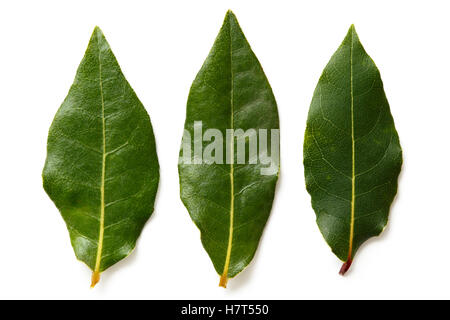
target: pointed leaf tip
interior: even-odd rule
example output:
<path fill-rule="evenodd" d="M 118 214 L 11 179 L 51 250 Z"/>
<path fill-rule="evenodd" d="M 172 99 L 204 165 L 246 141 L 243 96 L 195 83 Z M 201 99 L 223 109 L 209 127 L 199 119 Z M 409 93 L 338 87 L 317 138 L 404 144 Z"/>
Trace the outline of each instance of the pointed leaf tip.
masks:
<path fill-rule="evenodd" d="M 225 21 L 229 19 L 232 19 L 237 20 L 236 15 L 230 10 L 228 10 L 225 17 Z"/>
<path fill-rule="evenodd" d="M 348 30 L 347 35 L 348 36 L 354 34 L 356 34 L 356 30 L 354 24 L 351 24 L 351 25 Z"/>
<path fill-rule="evenodd" d="M 352 43 L 350 42 L 356 43 L 354 42 L 359 42 L 359 37 L 356 31 L 354 24 L 351 24 L 351 25 L 349 28 L 345 38 L 344 37 L 343 43 L 348 43 L 346 42 Z"/>
<path fill-rule="evenodd" d="M 103 40 L 103 39 L 106 40 L 104 35 L 102 31 L 99 26 L 95 26 L 95 27 L 92 33 L 91 37 L 91 41 L 95 39 L 97 42 Z"/>
<path fill-rule="evenodd" d="M 98 33 L 103 34 L 103 33 L 100 27 L 99 26 L 95 26 L 93 33 L 97 34 Z"/>
<path fill-rule="evenodd" d="M 359 36 L 358 35 L 354 24 L 353 23 L 350 27 L 350 31 L 352 32 L 353 36 L 357 38 L 358 40 L 359 38 Z"/>

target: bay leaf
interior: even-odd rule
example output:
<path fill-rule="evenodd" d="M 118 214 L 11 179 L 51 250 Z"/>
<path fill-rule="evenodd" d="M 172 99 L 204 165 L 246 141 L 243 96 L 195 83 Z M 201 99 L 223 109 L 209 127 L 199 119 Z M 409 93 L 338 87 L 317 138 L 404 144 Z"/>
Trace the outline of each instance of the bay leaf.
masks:
<path fill-rule="evenodd" d="M 78 68 L 75 79 L 66 98 L 57 112 L 49 131 L 47 149 L 47 156 L 43 173 L 43 181 L 44 189 L 60 211 L 69 231 L 71 243 L 77 258 L 93 270 L 91 287 L 99 281 L 100 273 L 129 255 L 135 247 L 138 238 L 146 222 L 152 213 L 159 180 L 159 168 L 153 132 L 148 114 L 124 76 L 113 53 L 101 30 L 96 26 L 83 59 Z"/>
<path fill-rule="evenodd" d="M 398 177 L 401 169 L 402 153 L 398 137 L 378 69 L 363 47 L 352 24 L 342 44 L 334 54 L 322 74 L 314 93 L 308 116 L 304 145 L 304 164 L 306 187 L 311 196 L 312 204 L 320 231 L 336 256 L 344 262 L 339 274 L 343 275 L 350 267 L 358 248 L 369 238 L 379 235 L 384 229 L 387 223 L 391 204 L 397 192 Z"/>
<path fill-rule="evenodd" d="M 182 148 L 180 152 L 179 172 L 182 200 L 194 222 L 200 230 L 202 243 L 220 277 L 220 286 L 226 287 L 228 279 L 237 275 L 248 265 L 254 256 L 271 210 L 279 169 L 279 161 L 275 155 L 279 153 L 279 121 L 276 103 L 271 88 L 260 64 L 251 49 L 233 13 L 229 11 L 226 16 L 221 29 L 209 54 L 193 83 L 189 94 Z M 241 136 L 249 153 L 244 162 L 239 154 L 239 137 L 234 135 L 224 143 L 218 144 L 219 140 L 231 137 L 230 129 L 241 129 L 250 135 L 245 137 Z M 202 157 L 207 156 L 211 146 L 216 143 L 213 154 L 214 162 Z M 206 132 L 195 135 L 199 123 Z M 258 139 L 259 147 L 256 152 L 251 144 Z M 194 152 L 194 156 L 185 156 L 188 149 Z M 270 165 L 265 159 L 270 148 Z"/>

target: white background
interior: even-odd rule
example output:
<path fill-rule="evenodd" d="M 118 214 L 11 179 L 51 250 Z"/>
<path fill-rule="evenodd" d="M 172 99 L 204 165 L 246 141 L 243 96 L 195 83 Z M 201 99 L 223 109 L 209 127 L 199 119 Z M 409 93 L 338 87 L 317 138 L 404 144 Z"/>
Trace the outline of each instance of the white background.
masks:
<path fill-rule="evenodd" d="M 1 146 L 0 171 L 0 298 L 61 298 L 216 299 L 405 298 L 450 298 L 450 239 L 449 188 L 450 86 L 450 25 L 448 1 L 319 1 L 210 1 L 147 1 L 19 1 L 0 0 L 0 132 Z M 189 87 L 208 54 L 228 8 L 234 11 L 271 84 L 278 103 L 281 127 L 281 173 L 273 209 L 255 259 L 245 271 L 230 281 L 227 289 L 217 287 L 219 278 L 200 242 L 200 235 L 179 198 L 177 163 Z M 68 91 L 95 24 L 102 28 L 128 80 L 149 112 L 153 124 L 161 168 L 161 180 L 154 214 L 147 224 L 132 255 L 104 272 L 96 289 L 89 289 L 91 272 L 84 264 L 76 260 L 65 225 L 59 213 L 42 188 L 41 172 L 45 161 L 47 132 L 53 117 Z M 364 46 L 379 67 L 404 151 L 404 161 L 397 198 L 392 206 L 389 225 L 381 237 L 369 241 L 359 250 L 352 268 L 344 278 L 338 275 L 341 263 L 332 253 L 319 232 L 304 184 L 302 157 L 302 145 L 307 113 L 314 89 L 324 67 L 343 39 L 353 22 Z"/>

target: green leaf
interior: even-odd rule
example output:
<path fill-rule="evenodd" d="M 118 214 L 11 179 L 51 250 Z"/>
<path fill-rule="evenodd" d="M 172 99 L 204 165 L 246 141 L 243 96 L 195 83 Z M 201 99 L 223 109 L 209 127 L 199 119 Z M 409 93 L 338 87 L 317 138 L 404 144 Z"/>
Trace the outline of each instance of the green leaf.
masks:
<path fill-rule="evenodd" d="M 92 287 L 99 281 L 100 273 L 131 253 L 144 226 L 152 212 L 159 179 L 159 167 L 152 128 L 148 114 L 125 78 L 101 30 L 96 26 L 84 57 L 79 67 L 73 84 L 67 96 L 56 114 L 49 131 L 46 162 L 43 172 L 44 189 L 60 211 L 69 231 L 71 242 L 77 258 L 87 264 L 93 270 Z"/>
<path fill-rule="evenodd" d="M 366 53 L 352 25 L 342 44 L 332 57 L 322 74 L 314 93 L 308 116 L 304 147 L 304 163 L 306 186 L 311 197 L 319 228 L 325 239 L 338 258 L 345 262 L 339 273 L 344 274 L 349 268 L 358 249 L 366 240 L 381 233 L 387 224 L 390 206 L 397 192 L 397 182 L 402 162 L 402 153 L 398 137 L 378 69 L 373 61 Z"/>
<path fill-rule="evenodd" d="M 260 170 L 270 166 L 263 162 L 264 151 L 261 145 L 262 138 L 258 130 L 266 130 L 272 156 L 279 152 L 278 142 L 280 136 L 271 136 L 279 130 L 278 111 L 273 93 L 261 66 L 245 38 L 234 14 L 230 10 L 226 15 L 223 25 L 207 58 L 192 85 L 187 104 L 187 111 L 183 141 L 180 157 L 185 157 L 184 145 L 194 150 L 194 161 L 190 164 L 180 158 L 179 171 L 181 191 L 181 198 L 194 222 L 200 230 L 202 244 L 209 255 L 217 272 L 221 276 L 220 286 L 226 287 L 228 278 L 234 277 L 250 263 L 254 255 L 271 210 L 279 168 L 279 163 L 275 156 L 269 173 Z M 235 137 L 215 148 L 215 159 L 224 159 L 223 163 L 215 162 L 201 161 L 202 154 L 196 156 L 196 150 L 199 145 L 207 154 L 208 146 L 218 141 L 217 135 L 211 144 L 206 137 L 197 144 L 198 140 L 195 136 L 194 124 L 201 122 L 204 130 L 213 129 L 216 134 L 223 137 L 227 137 L 227 129 L 255 130 L 258 134 L 258 161 L 251 157 L 250 146 L 255 136 L 247 137 L 242 141 Z M 245 163 L 239 163 L 239 142 L 245 141 L 245 150 L 249 150 Z"/>

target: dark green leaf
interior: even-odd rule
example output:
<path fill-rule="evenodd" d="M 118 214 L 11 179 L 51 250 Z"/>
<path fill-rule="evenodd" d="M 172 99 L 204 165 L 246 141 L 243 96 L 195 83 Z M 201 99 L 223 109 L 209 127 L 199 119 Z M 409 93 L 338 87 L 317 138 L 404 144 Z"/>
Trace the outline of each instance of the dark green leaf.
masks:
<path fill-rule="evenodd" d="M 381 233 L 387 224 L 390 206 L 397 192 L 397 181 L 402 162 L 402 153 L 398 137 L 378 69 L 361 44 L 352 25 L 345 39 L 324 70 L 314 93 L 308 117 L 304 146 L 304 164 L 307 189 L 311 196 L 312 204 L 317 216 L 317 223 L 325 239 L 339 259 L 345 262 L 340 273 L 344 274 L 349 268 L 358 249 L 364 241 Z"/>
<path fill-rule="evenodd" d="M 188 164 L 180 158 L 179 172 L 181 189 L 181 198 L 188 210 L 191 217 L 200 230 L 202 243 L 212 261 L 217 272 L 221 277 L 220 285 L 226 287 L 227 279 L 233 277 L 243 270 L 252 260 L 271 210 L 279 168 L 278 160 L 273 161 L 271 171 L 262 173 L 261 169 L 269 166 L 262 161 L 264 152 L 261 146 L 261 136 L 259 133 L 259 146 L 256 164 L 247 157 L 245 163 L 239 163 L 238 157 L 239 139 L 229 139 L 229 143 L 221 144 L 214 155 L 222 160 L 227 148 L 234 157 L 234 161 L 217 161 L 211 164 L 204 160 L 201 164 Z M 245 38 L 233 13 L 228 12 L 222 27 L 210 53 L 192 85 L 188 100 L 183 145 L 188 144 L 196 152 L 194 122 L 201 121 L 204 129 L 215 129 L 225 138 L 229 129 L 256 130 L 265 129 L 270 140 L 271 155 L 278 154 L 278 136 L 272 136 L 273 132 L 278 132 L 279 122 L 276 104 L 271 88 L 259 63 Z M 206 153 L 211 142 L 200 141 L 200 145 Z M 245 150 L 249 150 L 250 139 L 248 136 L 245 140 Z M 185 156 L 182 148 L 180 155 Z M 199 157 L 195 157 L 194 161 L 199 161 Z M 186 136 L 193 137 L 190 141 Z"/>
<path fill-rule="evenodd" d="M 49 131 L 46 162 L 43 172 L 44 188 L 59 210 L 66 223 L 76 256 L 93 270 L 92 287 L 98 282 L 101 272 L 130 254 L 145 224 L 152 212 L 159 179 L 159 169 L 153 132 L 148 114 L 125 78 L 101 30 L 97 27 L 94 31 L 83 59 L 78 69 L 73 85 L 57 113 Z"/>

